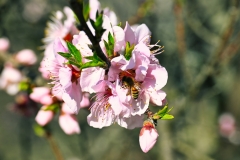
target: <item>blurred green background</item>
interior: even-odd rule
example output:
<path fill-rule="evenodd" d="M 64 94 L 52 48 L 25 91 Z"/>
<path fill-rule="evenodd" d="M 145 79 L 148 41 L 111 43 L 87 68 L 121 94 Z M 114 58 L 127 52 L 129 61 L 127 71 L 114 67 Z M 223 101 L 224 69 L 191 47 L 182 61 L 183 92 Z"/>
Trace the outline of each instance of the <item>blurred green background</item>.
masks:
<path fill-rule="evenodd" d="M 120 127 L 116 124 L 100 130 L 89 127 L 86 120 L 89 110 L 83 108 L 78 115 L 78 118 L 82 132 L 80 135 L 67 136 L 59 127 L 57 116 L 50 124 L 54 140 L 66 160 L 131 160 L 135 159 L 144 160 L 152 159 L 169 160 L 240 160 L 240 154 L 240 97 L 240 65 L 239 61 L 240 31 L 240 21 L 239 0 L 154 0 L 145 1 L 141 0 L 132 1 L 126 0 L 117 1 L 101 0 L 102 8 L 107 7 L 115 11 L 124 28 L 125 21 L 144 23 L 152 30 L 152 44 L 160 40 L 159 44 L 164 46 L 165 52 L 157 56 L 162 66 L 167 68 L 169 76 L 168 84 L 163 89 L 167 94 L 167 99 L 170 107 L 174 107 L 171 113 L 176 117 L 170 121 L 159 121 L 157 128 L 159 135 L 156 145 L 146 154 L 141 151 L 138 138 L 140 129 L 128 130 Z M 41 40 L 44 36 L 44 29 L 51 14 L 67 5 L 69 1 L 59 0 L 0 0 L 0 37 L 8 37 L 11 44 L 9 52 L 14 53 L 25 48 L 30 48 L 36 52 L 40 63 L 43 53 L 39 48 L 42 44 Z M 55 159 L 48 141 L 35 135 L 32 128 L 34 121 L 34 116 L 26 117 L 11 110 L 14 99 L 1 90 L 0 95 L 0 160 L 51 160 Z M 223 124 L 219 124 L 219 117 L 225 113 L 229 113 L 235 121 L 232 127 L 231 134 L 223 137 L 220 129 Z M 38 65 L 29 68 L 37 71 Z M 4 64 L 0 64 L 2 70 Z M 226 125 L 232 125 L 226 121 Z"/>

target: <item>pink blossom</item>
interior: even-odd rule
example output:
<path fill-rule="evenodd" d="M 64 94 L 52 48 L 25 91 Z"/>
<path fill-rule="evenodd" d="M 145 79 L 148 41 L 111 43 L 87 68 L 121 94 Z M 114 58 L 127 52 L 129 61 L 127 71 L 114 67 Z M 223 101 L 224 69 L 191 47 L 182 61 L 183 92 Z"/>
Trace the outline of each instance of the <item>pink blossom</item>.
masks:
<path fill-rule="evenodd" d="M 0 77 L 0 87 L 1 89 L 5 89 L 8 94 L 13 95 L 17 93 L 19 89 L 18 86 L 19 82 L 21 81 L 23 77 L 20 71 L 16 69 L 9 65 L 5 65 Z"/>
<path fill-rule="evenodd" d="M 127 41 L 131 44 L 135 44 L 135 45 L 141 42 L 147 45 L 150 43 L 150 37 L 151 33 L 147 26 L 144 24 L 140 25 L 135 29 L 137 30 L 133 30 L 130 25 L 129 25 L 127 21 L 124 29 L 125 35 L 125 41 Z"/>
<path fill-rule="evenodd" d="M 104 127 L 109 126 L 115 121 L 116 117 L 117 116 L 121 113 L 124 107 L 122 101 L 124 101 L 125 96 L 123 96 L 127 93 L 123 93 L 123 91 L 117 83 L 113 84 L 111 82 L 105 81 L 104 80 L 99 82 L 96 86 L 93 86 L 94 91 L 95 89 L 96 95 L 96 99 L 92 106 L 91 107 L 91 112 L 89 116 L 87 117 L 89 125 L 94 127 L 96 128 L 100 128 Z"/>
<path fill-rule="evenodd" d="M 47 108 L 47 106 L 43 106 L 38 112 L 35 118 L 36 121 L 39 125 L 44 126 L 50 122 L 53 118 L 54 116 L 54 112 L 50 110 L 43 110 Z"/>
<path fill-rule="evenodd" d="M 143 152 L 146 153 L 154 146 L 156 142 L 159 135 L 158 135 L 157 131 L 154 126 L 154 125 L 150 120 L 146 120 L 144 123 L 143 127 L 140 132 L 139 139 L 140 146 Z"/>
<path fill-rule="evenodd" d="M 90 94 L 85 92 L 84 94 L 83 92 L 83 97 L 81 103 L 80 104 L 81 108 L 88 107 L 89 107 L 90 103 L 89 96 L 90 98 Z"/>
<path fill-rule="evenodd" d="M 103 51 L 103 52 L 107 52 L 106 51 L 104 43 L 104 39 L 107 43 L 108 41 L 108 35 L 109 33 L 113 36 L 115 44 L 114 42 L 114 52 L 117 52 L 121 50 L 125 45 L 125 35 L 124 31 L 121 27 L 117 26 L 112 26 L 111 23 L 110 19 L 106 16 L 104 16 L 104 22 L 103 27 L 107 30 L 103 33 L 100 43 L 100 45 Z"/>
<path fill-rule="evenodd" d="M 97 0 L 89 0 L 89 4 L 90 8 L 89 18 L 95 21 L 96 19 L 96 12 L 99 11 L 100 7 L 101 6 L 99 1 Z"/>
<path fill-rule="evenodd" d="M 36 63 L 37 59 L 36 55 L 35 55 L 34 51 L 33 51 L 29 49 L 24 49 L 20 51 L 19 51 L 16 55 L 15 57 L 18 62 L 25 65 L 32 65 Z"/>
<path fill-rule="evenodd" d="M 50 89 L 46 87 L 36 87 L 32 89 L 34 90 L 33 91 L 30 95 L 30 98 L 36 102 L 40 103 L 44 105 L 49 105 L 53 103 L 53 98 L 52 98 Z"/>
<path fill-rule="evenodd" d="M 236 129 L 235 120 L 233 116 L 229 113 L 225 113 L 220 116 L 218 122 L 219 120 L 219 129 L 220 133 L 223 137 L 227 137 L 232 136 L 230 135 L 236 131 Z"/>
<path fill-rule="evenodd" d="M 99 1 L 97 0 L 89 0 L 89 4 L 90 8 L 89 18 L 95 21 L 96 19 L 96 15 L 97 11 L 101 11 L 101 5 Z M 103 14 L 107 16 L 107 18 L 108 16 L 110 20 L 112 24 L 113 25 L 117 25 L 117 18 L 115 13 L 108 8 L 104 8 L 103 10 Z"/>
<path fill-rule="evenodd" d="M 62 97 L 63 101 L 71 108 L 73 112 L 78 113 L 79 109 L 80 109 L 80 105 L 82 98 L 82 91 L 80 85 L 80 79 L 81 71 L 80 71 L 75 67 L 71 65 L 66 65 L 66 59 L 59 55 L 58 52 L 68 52 L 66 48 L 64 47 L 59 39 L 56 39 L 55 43 L 54 44 L 54 49 L 55 59 L 53 60 L 48 60 L 48 64 L 46 67 L 47 70 L 49 70 L 51 76 L 50 77 L 53 81 L 50 83 L 54 85 L 52 91 L 53 95 L 54 95 Z"/>
<path fill-rule="evenodd" d="M 77 120 L 76 115 L 72 114 L 72 112 L 66 104 L 63 104 L 62 107 L 61 113 L 59 117 L 59 124 L 62 129 L 65 133 L 70 135 L 73 134 L 79 134 L 80 132 L 80 128 Z"/>
<path fill-rule="evenodd" d="M 75 20 L 73 11 L 68 7 L 64 7 L 64 9 L 63 9 L 66 16 L 66 19 L 64 19 L 64 15 L 61 11 L 57 11 L 50 21 L 48 22 L 46 30 L 45 29 L 46 36 L 43 40 L 43 41 L 45 44 L 45 48 L 50 44 L 54 42 L 55 39 L 59 38 L 63 40 L 69 41 L 73 40 L 72 39 L 73 34 L 76 34 L 78 31 L 75 26 Z"/>
<path fill-rule="evenodd" d="M 6 38 L 2 38 L 4 37 L 0 38 L 0 51 L 7 51 L 9 49 L 10 43 L 8 39 Z"/>

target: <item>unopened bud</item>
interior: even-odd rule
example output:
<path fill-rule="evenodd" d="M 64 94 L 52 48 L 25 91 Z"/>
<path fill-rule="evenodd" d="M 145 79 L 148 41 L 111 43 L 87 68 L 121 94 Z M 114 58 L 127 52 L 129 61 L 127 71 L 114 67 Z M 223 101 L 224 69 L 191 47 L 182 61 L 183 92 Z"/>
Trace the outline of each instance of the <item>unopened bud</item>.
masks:
<path fill-rule="evenodd" d="M 139 139 L 140 146 L 143 152 L 147 153 L 155 144 L 159 135 L 158 134 L 154 124 L 153 121 L 148 119 L 149 120 L 144 121 L 143 126 L 143 127 L 140 132 Z"/>

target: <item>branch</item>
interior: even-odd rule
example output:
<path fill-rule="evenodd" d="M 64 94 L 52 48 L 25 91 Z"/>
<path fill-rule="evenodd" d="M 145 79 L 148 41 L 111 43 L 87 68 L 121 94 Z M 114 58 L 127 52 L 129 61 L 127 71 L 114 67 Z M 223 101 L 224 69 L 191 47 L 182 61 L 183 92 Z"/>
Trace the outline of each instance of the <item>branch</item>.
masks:
<path fill-rule="evenodd" d="M 186 60 L 185 62 L 186 53 L 186 49 L 185 32 L 185 26 L 183 18 L 183 3 L 185 3 L 181 0 L 175 0 L 174 4 L 174 8 L 175 22 L 176 27 L 175 28 L 177 44 L 178 51 L 178 55 L 180 60 L 180 64 L 182 71 L 184 75 L 184 81 L 185 81 L 187 86 L 189 85 L 191 81 L 191 77 L 187 69 Z"/>
<path fill-rule="evenodd" d="M 51 148 L 53 152 L 56 159 L 57 160 L 64 160 L 64 159 L 61 153 L 59 148 L 58 147 L 51 134 L 50 132 L 49 134 L 48 134 L 45 136 L 47 140 L 48 141 Z"/>
<path fill-rule="evenodd" d="M 111 65 L 110 61 L 108 59 L 102 51 L 101 47 L 100 47 L 98 39 L 93 35 L 86 22 L 83 15 L 83 0 L 70 0 L 70 4 L 72 9 L 76 15 L 79 20 L 81 24 L 81 26 L 83 30 L 88 36 L 90 40 L 92 43 L 93 47 L 96 51 L 97 55 L 104 61 L 105 61 L 108 67 L 107 69 L 109 69 Z"/>

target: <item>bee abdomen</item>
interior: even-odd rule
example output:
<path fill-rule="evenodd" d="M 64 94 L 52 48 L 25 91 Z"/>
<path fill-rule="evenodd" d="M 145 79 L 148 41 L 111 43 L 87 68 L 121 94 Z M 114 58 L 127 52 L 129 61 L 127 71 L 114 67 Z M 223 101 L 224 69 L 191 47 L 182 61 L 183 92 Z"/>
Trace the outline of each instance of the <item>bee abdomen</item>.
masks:
<path fill-rule="evenodd" d="M 133 87 L 131 89 L 131 95 L 133 99 L 137 99 L 139 94 L 139 92 L 137 88 Z"/>

